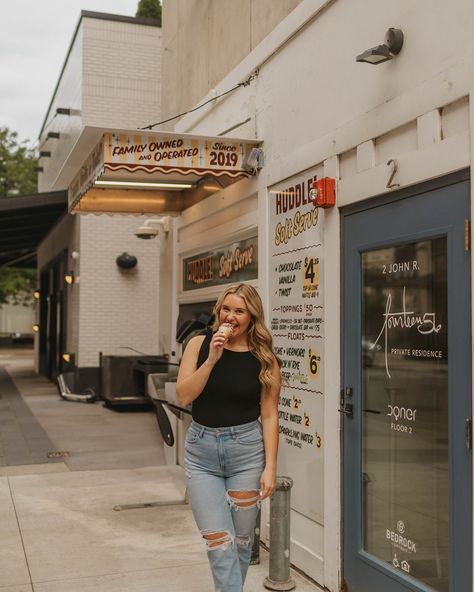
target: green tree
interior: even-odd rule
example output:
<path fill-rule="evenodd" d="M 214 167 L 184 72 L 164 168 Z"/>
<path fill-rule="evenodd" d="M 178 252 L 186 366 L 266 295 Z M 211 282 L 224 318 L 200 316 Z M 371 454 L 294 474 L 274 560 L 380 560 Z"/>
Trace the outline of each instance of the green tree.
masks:
<path fill-rule="evenodd" d="M 11 131 L 5 127 L 0 127 L 0 198 L 37 193 L 37 175 L 35 169 L 37 163 L 34 152 L 26 146 L 26 142 L 19 143 L 16 132 Z"/>
<path fill-rule="evenodd" d="M 27 306 L 31 306 L 34 302 L 33 293 L 36 287 L 36 270 L 10 267 L 0 267 L 0 306 L 6 303 L 10 303 Z"/>
<path fill-rule="evenodd" d="M 25 195 L 37 193 L 37 175 L 35 169 L 37 163 L 34 151 L 27 147 L 27 142 L 19 142 L 17 133 L 12 131 L 5 127 L 0 127 L 0 198 L 13 198 L 18 195 Z M 0 267 L 0 305 L 8 302 L 28 306 L 33 304 L 33 293 L 36 283 L 36 270 L 10 267 Z"/>
<path fill-rule="evenodd" d="M 161 13 L 162 9 L 161 5 L 160 0 L 139 0 L 137 8 L 136 17 L 146 18 L 159 20 L 161 23 Z"/>

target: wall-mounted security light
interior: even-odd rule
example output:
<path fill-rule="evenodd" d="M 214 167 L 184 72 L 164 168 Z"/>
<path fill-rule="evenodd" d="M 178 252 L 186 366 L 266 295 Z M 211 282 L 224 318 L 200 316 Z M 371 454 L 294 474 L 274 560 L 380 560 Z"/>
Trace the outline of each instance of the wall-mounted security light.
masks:
<path fill-rule="evenodd" d="M 263 149 L 255 147 L 250 150 L 249 154 L 245 157 L 243 162 L 242 167 L 245 171 L 251 173 L 249 174 L 255 175 L 263 166 L 264 156 Z"/>
<path fill-rule="evenodd" d="M 40 330 L 40 325 L 37 323 L 35 323 L 32 327 L 32 329 L 34 333 L 38 333 Z"/>
<path fill-rule="evenodd" d="M 41 296 L 40 290 L 38 289 L 37 289 L 33 292 L 33 296 L 35 300 L 40 300 Z"/>
<path fill-rule="evenodd" d="M 356 57 L 356 61 L 376 65 L 390 60 L 401 51 L 404 40 L 404 36 L 401 29 L 390 28 L 386 33 L 385 43 L 371 48 L 365 51 Z"/>
<path fill-rule="evenodd" d="M 65 282 L 69 285 L 72 285 L 74 282 L 74 272 L 71 270 L 67 272 L 64 277 Z"/>
<path fill-rule="evenodd" d="M 144 225 L 140 227 L 135 231 L 135 235 L 137 238 L 144 239 L 150 239 L 154 238 L 158 235 L 159 231 L 157 228 L 155 228 L 148 226 Z"/>
<path fill-rule="evenodd" d="M 156 227 L 161 227 L 165 233 L 169 233 L 169 216 L 165 216 L 160 218 L 146 220 L 144 224 L 137 229 L 134 234 L 137 238 L 144 239 L 148 239 L 155 238 L 159 233 L 159 228 Z"/>
<path fill-rule="evenodd" d="M 51 152 L 49 151 L 41 151 L 39 152 L 39 156 L 40 158 L 44 157 L 48 157 L 47 158 L 51 157 Z"/>
<path fill-rule="evenodd" d="M 189 189 L 195 186 L 189 183 L 156 182 L 125 181 L 97 180 L 93 185 L 100 187 L 113 187 L 126 189 L 129 188 L 162 189 L 169 189 L 174 190 Z"/>

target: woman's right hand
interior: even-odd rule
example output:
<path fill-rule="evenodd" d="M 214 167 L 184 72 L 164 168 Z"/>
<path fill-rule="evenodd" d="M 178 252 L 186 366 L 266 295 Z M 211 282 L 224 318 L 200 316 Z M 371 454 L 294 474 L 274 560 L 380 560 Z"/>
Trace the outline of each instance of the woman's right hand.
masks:
<path fill-rule="evenodd" d="M 223 353 L 224 345 L 227 340 L 226 336 L 222 332 L 217 331 L 213 336 L 210 343 L 209 347 L 208 362 L 214 365 L 221 358 Z"/>

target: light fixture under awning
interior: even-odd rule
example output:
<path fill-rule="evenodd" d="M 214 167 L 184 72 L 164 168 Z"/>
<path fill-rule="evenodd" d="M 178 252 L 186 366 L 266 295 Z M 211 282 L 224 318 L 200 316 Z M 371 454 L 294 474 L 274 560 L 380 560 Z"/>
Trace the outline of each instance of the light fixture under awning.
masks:
<path fill-rule="evenodd" d="M 69 210 L 73 213 L 98 212 L 119 213 L 177 213 L 232 183 L 256 173 L 261 167 L 261 141 L 167 133 L 158 133 L 124 130 L 109 130 L 85 127 L 55 183 L 67 183 L 69 187 Z M 85 152 L 89 156 L 84 159 Z"/>

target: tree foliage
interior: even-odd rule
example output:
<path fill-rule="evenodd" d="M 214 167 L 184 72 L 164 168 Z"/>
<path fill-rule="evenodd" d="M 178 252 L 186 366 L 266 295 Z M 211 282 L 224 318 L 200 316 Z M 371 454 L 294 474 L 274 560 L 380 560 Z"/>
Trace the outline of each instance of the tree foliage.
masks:
<path fill-rule="evenodd" d="M 7 267 L 0 267 L 0 304 L 10 303 L 19 305 L 30 306 L 33 304 L 33 293 L 36 287 L 36 270 L 34 269 Z"/>
<path fill-rule="evenodd" d="M 146 18 L 160 20 L 161 22 L 161 13 L 162 9 L 161 5 L 160 0 L 139 0 L 137 8 L 136 17 Z"/>
<path fill-rule="evenodd" d="M 26 195 L 36 193 L 37 189 L 37 177 L 35 169 L 37 163 L 34 152 L 26 146 L 26 142 L 19 142 L 17 138 L 17 133 L 11 131 L 5 127 L 0 127 L 0 198 L 21 195 Z"/>

